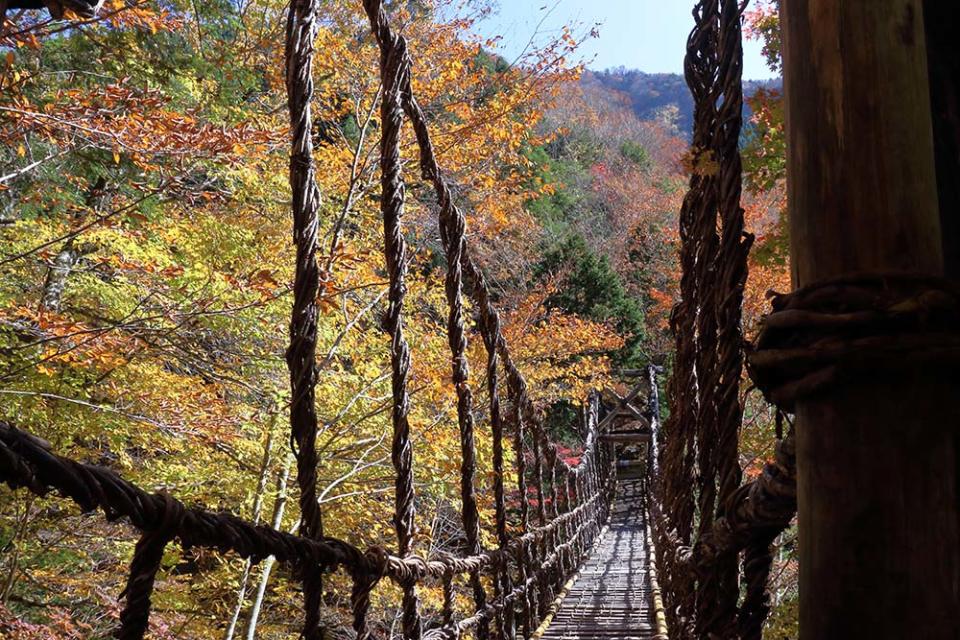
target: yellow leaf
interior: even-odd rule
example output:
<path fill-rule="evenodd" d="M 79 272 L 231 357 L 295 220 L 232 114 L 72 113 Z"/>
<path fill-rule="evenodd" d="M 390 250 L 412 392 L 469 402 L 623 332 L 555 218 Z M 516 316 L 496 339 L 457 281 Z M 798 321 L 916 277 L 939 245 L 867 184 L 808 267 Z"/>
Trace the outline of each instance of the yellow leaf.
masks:
<path fill-rule="evenodd" d="M 22 158 L 26 155 L 26 149 L 24 145 L 20 144 L 17 149 L 17 155 Z"/>
<path fill-rule="evenodd" d="M 113 159 L 115 163 L 115 164 L 119 164 L 120 160 L 120 155 L 118 151 L 114 149 L 113 154 Z"/>

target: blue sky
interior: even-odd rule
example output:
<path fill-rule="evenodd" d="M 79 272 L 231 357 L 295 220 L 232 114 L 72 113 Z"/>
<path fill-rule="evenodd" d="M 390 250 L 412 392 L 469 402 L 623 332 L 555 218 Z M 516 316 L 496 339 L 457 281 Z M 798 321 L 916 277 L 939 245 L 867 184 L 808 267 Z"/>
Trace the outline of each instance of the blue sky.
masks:
<path fill-rule="evenodd" d="M 486 37 L 502 35 L 500 54 L 512 61 L 535 35 L 542 41 L 556 35 L 564 24 L 575 25 L 574 34 L 587 32 L 598 22 L 599 37 L 589 40 L 581 49 L 582 60 L 592 69 L 600 70 L 620 66 L 647 72 L 664 72 L 681 73 L 686 37 L 692 25 L 691 9 L 694 0 L 498 0 L 499 6 L 497 13 L 477 26 L 477 32 Z M 758 41 L 746 41 L 744 79 L 764 79 L 773 76 L 763 61 Z"/>

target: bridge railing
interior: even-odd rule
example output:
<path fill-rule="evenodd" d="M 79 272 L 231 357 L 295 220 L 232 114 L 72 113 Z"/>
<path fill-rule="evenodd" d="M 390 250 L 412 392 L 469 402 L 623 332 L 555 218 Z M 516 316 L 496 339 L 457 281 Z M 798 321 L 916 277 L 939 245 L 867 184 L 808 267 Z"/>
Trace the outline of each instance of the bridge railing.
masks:
<path fill-rule="evenodd" d="M 379 547 L 364 551 L 335 537 L 313 540 L 260 525 L 254 525 L 235 516 L 187 506 L 167 493 L 149 493 L 107 468 L 81 463 L 55 454 L 46 442 L 7 423 L 0 423 L 0 480 L 13 489 L 26 489 L 41 497 L 54 491 L 76 503 L 84 512 L 101 510 L 108 520 L 124 519 L 141 532 L 125 595 L 127 603 L 122 616 L 118 638 L 142 638 L 147 628 L 151 593 L 157 570 L 148 560 L 161 557 L 165 546 L 176 539 L 183 548 L 199 547 L 231 552 L 258 562 L 270 555 L 302 572 L 344 570 L 354 579 L 354 606 L 358 631 L 364 631 L 369 590 L 384 576 L 398 583 L 442 582 L 445 587 L 445 624 L 424 634 L 425 638 L 452 638 L 490 621 L 497 621 L 500 636 L 511 632 L 501 628 L 515 607 L 526 636 L 537 627 L 548 605 L 570 575 L 577 569 L 609 514 L 610 487 L 615 475 L 597 437 L 597 395 L 593 395 L 585 412 L 588 432 L 584 454 L 558 489 L 557 474 L 547 488 L 557 509 L 500 548 L 462 557 L 444 555 L 433 558 L 394 555 Z M 504 574 L 523 576 L 507 590 L 500 586 L 494 599 L 477 608 L 474 615 L 456 622 L 452 621 L 452 583 L 456 576 L 481 571 L 501 580 Z"/>
<path fill-rule="evenodd" d="M 738 438 L 743 421 L 742 386 L 745 356 L 742 311 L 752 237 L 745 229 L 742 203 L 743 169 L 739 146 L 743 121 L 743 70 L 742 3 L 738 0 L 695 0 L 693 14 L 695 24 L 688 39 L 683 71 L 694 102 L 694 127 L 688 161 L 692 170 L 679 218 L 680 295 L 670 319 L 675 342 L 668 393 L 670 416 L 657 426 L 651 461 L 650 503 L 657 553 L 657 568 L 672 639 L 709 638 L 759 640 L 769 608 L 766 585 L 772 565 L 771 542 L 789 523 L 796 506 L 792 432 L 778 442 L 776 460 L 767 466 L 758 480 L 743 485 Z"/>

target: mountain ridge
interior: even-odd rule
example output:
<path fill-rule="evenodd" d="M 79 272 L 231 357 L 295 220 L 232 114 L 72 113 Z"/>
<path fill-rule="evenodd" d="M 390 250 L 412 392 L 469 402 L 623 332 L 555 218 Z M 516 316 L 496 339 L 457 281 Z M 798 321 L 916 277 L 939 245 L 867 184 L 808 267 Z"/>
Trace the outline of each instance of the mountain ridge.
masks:
<path fill-rule="evenodd" d="M 634 69 L 618 67 L 602 71 L 586 70 L 581 77 L 581 84 L 587 89 L 617 92 L 627 97 L 634 112 L 641 120 L 658 120 L 674 126 L 680 135 L 689 138 L 693 127 L 693 102 L 683 75 L 671 73 L 649 73 Z M 765 80 L 749 80 L 744 82 L 744 96 L 749 97 L 761 89 L 781 89 L 783 80 L 777 78 Z M 750 115 L 749 105 L 744 104 L 744 116 L 747 120 Z"/>

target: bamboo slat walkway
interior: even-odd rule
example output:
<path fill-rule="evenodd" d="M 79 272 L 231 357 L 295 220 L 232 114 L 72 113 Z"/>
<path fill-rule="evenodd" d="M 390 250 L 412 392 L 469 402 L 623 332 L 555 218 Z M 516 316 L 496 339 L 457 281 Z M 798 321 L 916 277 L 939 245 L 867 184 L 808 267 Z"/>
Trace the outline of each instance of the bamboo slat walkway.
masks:
<path fill-rule="evenodd" d="M 643 506 L 641 478 L 620 477 L 618 495 L 613 504 L 608 527 L 563 600 L 555 616 L 542 636 L 543 640 L 652 640 L 657 637 L 646 540 L 647 530 Z"/>

